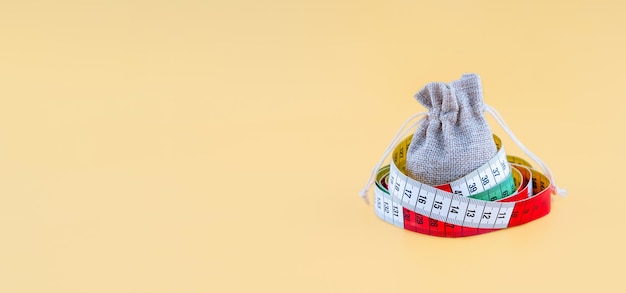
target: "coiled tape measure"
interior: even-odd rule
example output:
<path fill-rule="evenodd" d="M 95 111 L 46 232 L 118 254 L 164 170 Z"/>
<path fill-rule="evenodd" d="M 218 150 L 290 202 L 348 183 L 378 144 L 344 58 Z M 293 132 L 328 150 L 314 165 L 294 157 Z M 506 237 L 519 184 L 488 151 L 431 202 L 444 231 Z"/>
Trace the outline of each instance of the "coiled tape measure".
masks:
<path fill-rule="evenodd" d="M 538 158 L 534 158 L 546 172 L 547 176 L 536 170 L 525 159 L 506 155 L 500 139 L 494 135 L 494 141 L 498 150 L 495 156 L 476 170 L 453 182 L 435 187 L 421 183 L 406 175 L 406 155 L 412 138 L 410 134 L 393 147 L 392 158 L 389 164 L 378 169 L 375 180 L 374 209 L 377 216 L 384 221 L 404 229 L 424 234 L 445 237 L 459 237 L 476 235 L 521 225 L 532 221 L 547 215 L 551 208 L 551 193 L 565 195 L 566 191 L 557 188 L 552 182 L 549 170 Z M 508 129 L 495 110 L 490 109 L 512 138 L 526 151 L 526 149 Z"/>

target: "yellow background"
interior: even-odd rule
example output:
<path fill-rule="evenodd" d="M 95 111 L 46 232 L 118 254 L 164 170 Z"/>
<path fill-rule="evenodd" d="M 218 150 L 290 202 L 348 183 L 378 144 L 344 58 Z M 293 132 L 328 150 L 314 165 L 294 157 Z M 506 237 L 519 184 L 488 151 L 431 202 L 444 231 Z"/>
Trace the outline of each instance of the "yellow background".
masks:
<path fill-rule="evenodd" d="M 192 1 L 5 1 L 0 2 L 0 292 L 520 292 L 567 291 L 623 292 L 624 238 L 623 143 L 626 82 L 626 7 L 618 1 Z M 357 195 L 397 128 L 409 116 L 424 109 L 411 96 L 429 81 L 454 81 L 465 72 L 477 72 L 482 78 L 486 103 L 499 110 L 518 137 L 551 167 L 558 184 L 569 189 L 570 197 L 554 199 L 552 212 L 545 218 L 517 228 L 469 238 L 449 239 L 419 235 L 383 223 Z M 523 154 L 505 138 L 508 154 Z M 489 118 L 494 132 L 504 137 L 504 132 Z"/>

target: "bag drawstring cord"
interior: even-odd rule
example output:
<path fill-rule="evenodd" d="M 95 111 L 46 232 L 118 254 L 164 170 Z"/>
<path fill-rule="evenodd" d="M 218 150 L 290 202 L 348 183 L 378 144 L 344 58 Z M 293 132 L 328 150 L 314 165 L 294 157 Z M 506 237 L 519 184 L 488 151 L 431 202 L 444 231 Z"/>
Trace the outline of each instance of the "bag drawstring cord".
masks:
<path fill-rule="evenodd" d="M 501 115 L 493 108 L 487 105 L 485 105 L 486 112 L 492 115 L 495 119 L 505 131 L 508 135 L 518 146 L 522 151 L 538 164 L 548 178 L 554 186 L 554 193 L 561 196 L 567 196 L 567 190 L 563 188 L 559 188 L 554 180 L 551 172 L 549 168 L 539 157 L 532 153 L 529 149 L 524 146 L 518 138 L 514 135 L 512 131 L 507 125 Z"/>
<path fill-rule="evenodd" d="M 369 205 L 368 195 L 368 191 L 376 179 L 377 172 L 391 152 L 396 145 L 400 140 L 404 137 L 424 119 L 424 117 L 412 124 L 407 128 L 406 127 L 411 121 L 421 116 L 424 116 L 428 114 L 428 112 L 421 112 L 415 114 L 411 116 L 402 124 L 400 128 L 396 133 L 391 142 L 385 151 L 382 157 L 378 163 L 374 167 L 366 184 L 360 193 L 360 197 Z"/>

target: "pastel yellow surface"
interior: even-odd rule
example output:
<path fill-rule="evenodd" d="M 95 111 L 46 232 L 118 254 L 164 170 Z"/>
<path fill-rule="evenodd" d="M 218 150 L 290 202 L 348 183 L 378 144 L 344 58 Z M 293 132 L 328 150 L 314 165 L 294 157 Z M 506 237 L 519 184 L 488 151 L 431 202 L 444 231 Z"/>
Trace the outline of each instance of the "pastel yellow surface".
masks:
<path fill-rule="evenodd" d="M 4 1 L 0 5 L 0 292 L 546 292 L 623 292 L 624 237 L 623 144 L 626 102 L 626 6 L 620 1 L 251 1 Z M 452 81 L 465 72 L 476 72 L 482 76 L 486 103 L 498 109 L 518 137 L 551 167 L 558 184 L 569 189 L 570 196 L 553 200 L 553 210 L 547 217 L 517 228 L 464 239 L 447 239 L 420 235 L 383 223 L 357 195 L 399 125 L 412 114 L 424 110 L 411 96 L 429 81 Z M 490 117 L 491 129 L 502 138 L 509 155 L 523 155 Z"/>

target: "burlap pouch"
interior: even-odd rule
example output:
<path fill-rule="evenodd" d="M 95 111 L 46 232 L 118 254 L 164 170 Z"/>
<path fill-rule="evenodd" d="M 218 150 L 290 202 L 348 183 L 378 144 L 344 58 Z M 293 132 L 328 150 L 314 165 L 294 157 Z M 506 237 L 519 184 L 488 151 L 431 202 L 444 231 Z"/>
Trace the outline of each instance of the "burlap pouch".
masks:
<path fill-rule="evenodd" d="M 485 107 L 483 100 L 480 77 L 475 74 L 464 74 L 461 78 L 448 84 L 440 82 L 429 83 L 414 96 L 429 111 L 427 116 L 418 127 L 415 132 L 408 150 L 406 167 L 409 176 L 416 180 L 429 185 L 435 186 L 453 181 L 470 173 L 485 163 L 495 155 L 497 150 L 492 136 L 492 132 L 484 117 Z"/>

